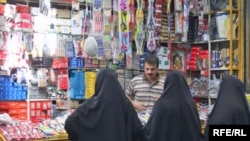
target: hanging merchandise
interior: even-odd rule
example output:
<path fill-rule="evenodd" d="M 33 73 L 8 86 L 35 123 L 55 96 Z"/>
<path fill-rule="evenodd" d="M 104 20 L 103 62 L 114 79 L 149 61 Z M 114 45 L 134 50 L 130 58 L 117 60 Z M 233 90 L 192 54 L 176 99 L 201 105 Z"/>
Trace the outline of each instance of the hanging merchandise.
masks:
<path fill-rule="evenodd" d="M 116 11 L 114 14 L 113 12 L 112 18 L 111 22 L 112 20 L 111 29 L 112 29 L 111 33 L 112 31 L 111 36 L 112 40 L 111 45 L 111 50 L 113 62 L 114 64 L 118 64 L 119 56 L 120 52 L 121 52 L 119 48 L 119 37 L 118 26 L 119 28 L 118 23 L 118 14 Z"/>
<path fill-rule="evenodd" d="M 174 19 L 175 23 L 175 34 L 179 36 L 177 37 L 181 37 L 183 33 L 183 12 L 176 12 L 174 16 L 175 20 Z M 175 38 L 180 41 L 181 38 Z"/>
<path fill-rule="evenodd" d="M 74 35 L 80 35 L 78 36 L 82 35 L 82 26 L 83 26 L 82 24 L 83 20 L 82 22 L 82 17 L 79 10 L 80 8 L 80 3 L 76 0 L 72 0 L 71 4 L 72 2 L 71 18 L 71 34 Z"/>
<path fill-rule="evenodd" d="M 119 24 L 118 22 L 119 30 L 119 47 L 121 51 L 121 53 L 126 53 L 128 50 L 130 46 L 129 41 L 129 22 L 128 1 L 123 0 L 119 0 L 118 3 L 118 18 Z"/>
<path fill-rule="evenodd" d="M 58 90 L 67 90 L 69 86 L 68 78 L 67 69 L 61 69 L 59 70 L 58 71 L 58 77 L 57 86 Z"/>
<path fill-rule="evenodd" d="M 16 13 L 16 8 L 17 10 L 16 5 L 10 4 L 5 4 L 4 7 L 4 15 L 3 13 L 4 17 L 8 20 L 7 21 L 11 19 L 13 20 L 14 17 Z"/>
<path fill-rule="evenodd" d="M 127 47 L 128 42 L 129 44 L 128 37 L 128 33 L 124 32 L 125 33 L 120 33 L 119 37 L 120 36 L 121 36 L 120 40 L 121 39 L 119 42 L 121 43 L 121 47 L 120 45 L 121 49 L 120 47 L 122 53 L 123 53 L 127 52 L 128 48 Z"/>
<path fill-rule="evenodd" d="M 73 57 L 75 56 L 74 46 L 73 41 L 65 41 L 66 55 L 66 57 L 70 57 L 68 58 Z"/>
<path fill-rule="evenodd" d="M 230 37 L 230 18 L 229 14 L 221 13 L 215 15 L 216 23 L 217 31 L 219 40 L 220 39 L 225 39 Z"/>
<path fill-rule="evenodd" d="M 84 52 L 90 57 L 95 57 L 97 55 L 98 51 L 98 47 L 97 42 L 95 38 L 91 36 L 88 36 L 85 41 L 84 44 Z"/>
<path fill-rule="evenodd" d="M 45 69 L 41 68 L 43 69 L 38 69 L 37 73 L 38 83 L 38 88 L 43 88 L 47 87 L 47 76 L 46 78 L 47 69 Z"/>
<path fill-rule="evenodd" d="M 147 47 L 148 51 L 152 52 L 156 50 L 156 43 L 154 37 L 154 31 L 149 31 L 148 34 Z"/>
<path fill-rule="evenodd" d="M 81 40 L 78 38 L 73 40 L 75 51 L 75 53 L 77 57 L 82 56 L 82 52 L 80 42 L 81 44 Z"/>
<path fill-rule="evenodd" d="M 59 58 L 53 58 L 52 64 L 52 68 L 55 69 L 69 68 L 68 67 L 68 58 L 66 57 L 61 57 Z"/>
<path fill-rule="evenodd" d="M 108 60 L 111 59 L 111 36 L 109 35 L 103 35 L 103 42 L 104 54 L 104 58 Z"/>
<path fill-rule="evenodd" d="M 85 3 L 93 4 L 93 0 L 84 0 L 87 2 Z"/>
<path fill-rule="evenodd" d="M 119 46 L 119 41 L 118 37 L 113 37 L 112 44 L 111 45 L 112 53 L 113 63 L 116 64 L 118 63 L 120 51 Z"/>
<path fill-rule="evenodd" d="M 133 34 L 134 34 L 135 24 L 135 9 L 134 0 L 129 0 L 129 16 L 130 14 L 129 18 L 130 16 L 129 22 L 130 36 L 131 34 L 130 38 L 130 42 L 132 42 Z"/>
<path fill-rule="evenodd" d="M 27 75 L 27 68 L 19 68 L 18 67 L 16 76 L 17 80 L 17 84 L 18 83 L 23 86 L 26 86 L 27 84 L 27 79 L 26 81 Z"/>
<path fill-rule="evenodd" d="M 144 23 L 143 22 L 144 18 L 144 14 L 142 4 L 143 6 L 143 1 L 141 0 L 137 0 L 137 4 L 136 17 L 135 15 L 136 19 L 136 27 L 135 38 L 136 50 L 136 54 L 138 55 L 142 55 L 144 51 L 144 30 L 143 32 L 144 27 Z"/>
<path fill-rule="evenodd" d="M 48 69 L 48 74 L 47 72 L 48 78 L 48 84 L 51 86 L 57 86 L 57 71 L 56 71 L 53 69 Z"/>
<path fill-rule="evenodd" d="M 163 0 L 155 0 L 155 4 L 154 7 L 155 11 L 154 15 L 155 13 L 154 19 L 155 23 L 154 32 L 154 36 L 155 40 L 159 41 L 160 39 L 160 35 L 161 37 L 160 33 L 160 29 L 162 25 L 161 26 L 162 18 L 163 4 Z"/>
<path fill-rule="evenodd" d="M 7 35 L 6 45 L 4 50 L 7 54 L 6 55 L 8 56 L 3 56 L 4 60 L 5 58 L 4 67 L 6 68 L 21 67 L 21 65 L 23 65 L 25 68 L 27 64 L 23 63 L 21 64 L 20 62 L 22 62 L 24 56 L 22 55 L 25 55 L 25 50 L 23 45 L 22 36 L 22 32 L 12 32 L 7 34 L 8 36 Z"/>
<path fill-rule="evenodd" d="M 161 42 L 165 42 L 168 41 L 168 21 L 167 10 L 163 10 L 162 13 L 161 23 L 160 30 L 160 40 Z M 162 9 L 167 9 L 167 5 L 165 2 L 162 6 Z"/>
<path fill-rule="evenodd" d="M 9 33 L 5 31 L 1 31 L 0 34 L 1 32 L 1 40 L 0 49 L 5 50 L 6 50 L 6 49 L 7 45 L 6 47 L 8 36 Z"/>
<path fill-rule="evenodd" d="M 168 46 L 169 52 L 168 56 L 170 60 L 171 56 L 170 53 L 171 55 L 172 43 L 171 30 L 172 24 L 172 20 L 173 16 L 171 12 L 172 12 L 171 8 L 172 0 L 168 0 L 167 3 L 167 14 L 168 18 L 167 16 L 168 20 Z"/>
<path fill-rule="evenodd" d="M 80 42 L 81 52 L 82 50 L 81 54 L 83 58 L 84 56 L 84 51 L 85 37 L 83 35 Z"/>
<path fill-rule="evenodd" d="M 129 28 L 129 24 L 128 15 L 127 11 L 123 11 L 119 12 L 119 19 L 120 23 L 119 24 L 119 28 L 121 32 L 128 32 Z"/>
<path fill-rule="evenodd" d="M 4 35 L 2 31 L 0 31 L 0 48 L 2 48 L 4 44 Z"/>
<path fill-rule="evenodd" d="M 70 42 L 72 41 L 72 37 L 64 35 L 58 35 L 57 38 L 57 45 L 55 49 L 55 53 L 56 52 L 54 56 L 55 57 L 65 57 L 70 54 L 74 53 L 73 51 L 73 47 L 72 49 L 70 45 L 69 47 L 66 43 Z"/>
<path fill-rule="evenodd" d="M 73 11 L 79 11 L 80 9 L 80 4 L 78 0 L 71 0 L 72 8 Z"/>
<path fill-rule="evenodd" d="M 99 37 L 96 37 L 97 46 L 98 50 L 97 48 L 98 53 L 97 51 L 97 57 L 100 59 L 104 58 L 104 51 L 103 42 L 103 38 Z"/>
<path fill-rule="evenodd" d="M 147 50 L 151 52 L 155 51 L 156 49 L 156 43 L 154 37 L 155 20 L 154 15 L 154 0 L 148 0 L 148 8 L 147 23 L 148 36 L 147 43 Z"/>
<path fill-rule="evenodd" d="M 85 38 L 85 34 L 88 34 L 89 32 L 90 27 L 89 29 L 90 23 L 90 10 L 89 12 L 88 5 L 90 4 L 86 3 L 86 5 L 83 15 L 84 15 L 83 18 L 83 25 L 82 30 L 83 28 L 82 38 L 80 44 L 82 53 L 80 54 L 84 55 L 84 50 Z"/>
<path fill-rule="evenodd" d="M 104 9 L 111 9 L 112 7 L 112 0 L 102 0 L 102 6 L 100 6 Z"/>
<path fill-rule="evenodd" d="M 112 9 L 110 8 L 105 8 L 110 6 L 106 5 L 105 6 L 104 8 L 103 6 L 103 18 L 104 30 L 102 40 L 103 40 L 104 56 L 105 59 L 110 59 L 111 57 L 111 41 L 112 43 L 111 36 L 111 29 L 112 23 L 111 25 L 112 21 L 111 22 L 112 18 Z M 111 0 L 104 0 L 108 3 L 111 3 Z"/>
<path fill-rule="evenodd" d="M 95 9 L 97 8 L 93 8 L 93 35 L 96 36 L 100 36 L 102 34 L 103 30 L 103 15 L 102 10 L 101 8 Z"/>
<path fill-rule="evenodd" d="M 153 31 L 154 29 L 155 24 L 154 15 L 154 7 L 153 3 L 154 5 L 154 0 L 148 0 L 148 10 L 147 8 L 148 12 L 147 19 L 147 23 L 146 23 L 148 31 Z"/>
<path fill-rule="evenodd" d="M 77 56 L 77 57 L 82 56 L 81 40 L 81 36 L 75 36 L 74 38 L 73 36 L 73 40 L 74 54 L 75 54 L 74 57 Z"/>
<path fill-rule="evenodd" d="M 183 42 L 187 42 L 188 37 L 187 33 L 188 35 L 189 20 L 190 6 L 190 0 L 184 0 L 183 3 L 183 22 L 182 20 L 183 24 L 182 22 L 183 30 L 182 37 L 181 41 Z"/>
<path fill-rule="evenodd" d="M 229 3 L 229 1 L 227 0 L 211 0 L 211 8 L 214 10 L 221 10 L 225 8 L 226 8 L 226 7 Z"/>
<path fill-rule="evenodd" d="M 111 33 L 111 23 L 110 25 L 112 15 L 111 14 L 112 11 L 107 9 L 104 9 L 104 13 L 103 11 L 104 17 L 104 33 L 102 34 L 106 35 L 110 35 Z"/>
<path fill-rule="evenodd" d="M 8 34 L 8 36 L 6 44 L 6 49 L 9 53 L 10 54 L 19 54 L 20 52 L 20 44 L 22 40 L 22 37 L 20 35 L 21 32 L 12 32 Z"/>
<path fill-rule="evenodd" d="M 204 32 L 203 28 L 204 30 L 204 21 L 203 23 L 204 19 L 204 14 L 203 10 L 204 6 L 203 4 L 203 0 L 198 0 L 198 5 L 197 3 L 198 7 L 198 16 L 199 14 L 198 19 L 198 37 L 197 41 L 202 41 L 203 40 L 202 37 Z"/>
<path fill-rule="evenodd" d="M 134 44 L 133 43 L 133 39 L 135 31 L 134 32 L 135 28 L 135 9 L 134 0 L 129 0 L 128 7 L 129 11 L 128 9 L 129 23 L 128 22 L 129 29 L 129 33 L 128 42 L 129 40 L 128 45 L 128 49 L 126 53 L 126 68 L 128 69 L 132 69 L 133 62 L 132 61 L 133 53 L 132 49 Z"/>
<path fill-rule="evenodd" d="M 86 87 L 85 92 L 85 99 L 88 99 L 92 97 L 95 92 L 95 86 L 96 76 L 96 72 L 94 71 L 85 71 L 85 80 L 82 81 L 85 81 L 85 89 Z"/>
<path fill-rule="evenodd" d="M 101 6 L 102 6 L 102 4 L 101 0 L 95 0 L 93 6 L 93 30 L 92 28 L 93 32 L 92 35 L 94 36 L 97 44 L 97 52 L 96 57 L 100 58 L 104 58 L 104 54 L 103 39 L 99 36 L 103 35 L 104 23 L 104 19 L 103 10 Z"/>
<path fill-rule="evenodd" d="M 69 73 L 70 79 L 69 77 L 70 84 L 69 82 L 70 86 L 70 98 L 75 99 L 84 99 L 85 95 L 85 75 L 84 71 L 76 70 L 71 70 Z M 82 83 L 79 83 L 80 82 Z"/>
<path fill-rule="evenodd" d="M 32 34 L 34 35 L 34 46 L 32 52 L 32 56 L 35 57 L 46 57 L 51 56 L 52 52 L 51 54 L 50 51 L 54 52 L 53 50 L 57 43 L 55 42 L 57 41 L 56 38 L 56 34 L 52 35 L 52 33 L 50 34 L 49 32 L 48 34 L 44 33 L 36 33 Z M 51 44 L 48 44 L 49 43 Z"/>
<path fill-rule="evenodd" d="M 93 21 L 89 23 L 93 23 L 91 28 L 91 32 L 88 36 L 84 43 L 84 55 L 87 57 L 98 57 L 102 58 L 104 55 L 103 47 L 103 43 L 102 38 L 97 38 L 103 34 L 103 20 L 102 5 L 102 1 L 100 0 L 94 0 L 93 3 L 93 15 L 90 13 L 86 13 L 86 19 L 90 18 L 90 22 L 92 19 Z M 88 15 L 93 16 L 91 20 L 91 17 L 88 17 Z M 87 10 L 85 11 L 87 12 Z"/>
<path fill-rule="evenodd" d="M 84 14 L 83 27 L 84 31 L 83 29 L 83 35 L 87 35 L 91 33 L 91 28 L 93 28 L 92 22 L 92 18 L 90 17 L 94 16 L 91 14 L 93 14 L 91 10 L 90 11 L 89 6 L 90 5 L 86 4 L 86 8 Z"/>
<path fill-rule="evenodd" d="M 46 16 L 48 16 L 50 8 L 51 8 L 51 0 L 39 0 L 39 4 L 40 12 L 41 13 Z"/>
<path fill-rule="evenodd" d="M 93 8 L 97 9 L 101 8 L 102 4 L 102 0 L 93 0 Z"/>
<path fill-rule="evenodd" d="M 25 45 L 25 50 L 29 53 L 31 53 L 33 49 L 33 34 L 31 33 L 23 33 L 23 41 Z"/>
<path fill-rule="evenodd" d="M 119 0 L 119 10 L 123 11 L 127 11 L 128 10 L 127 7 L 128 9 L 128 4 L 126 0 Z"/>
<path fill-rule="evenodd" d="M 49 49 L 47 43 L 45 42 L 43 46 L 42 53 L 42 57 L 48 57 L 50 53 L 49 54 Z"/>

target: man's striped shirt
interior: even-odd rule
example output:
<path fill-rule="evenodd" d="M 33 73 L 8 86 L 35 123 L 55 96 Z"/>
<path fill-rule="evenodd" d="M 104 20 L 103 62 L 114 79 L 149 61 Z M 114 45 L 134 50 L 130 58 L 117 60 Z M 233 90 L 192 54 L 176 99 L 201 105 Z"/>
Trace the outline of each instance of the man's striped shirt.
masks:
<path fill-rule="evenodd" d="M 146 106 L 147 106 L 147 110 L 152 110 L 152 108 L 155 102 L 154 97 L 158 97 L 163 93 L 164 83 L 165 78 L 163 77 L 159 77 L 154 83 L 150 84 L 146 79 L 143 73 L 139 75 L 134 77 L 131 81 L 126 90 L 126 95 L 130 97 L 133 101 L 142 103 L 143 104 Z"/>

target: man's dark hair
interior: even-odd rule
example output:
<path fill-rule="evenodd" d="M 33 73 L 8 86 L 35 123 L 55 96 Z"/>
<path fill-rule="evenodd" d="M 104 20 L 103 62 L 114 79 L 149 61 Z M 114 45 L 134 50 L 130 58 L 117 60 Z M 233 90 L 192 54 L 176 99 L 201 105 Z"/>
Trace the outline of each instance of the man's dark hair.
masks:
<path fill-rule="evenodd" d="M 157 55 L 155 54 L 150 54 L 146 56 L 144 60 L 144 64 L 147 63 L 151 65 L 157 65 L 157 69 L 159 66 L 159 59 Z"/>

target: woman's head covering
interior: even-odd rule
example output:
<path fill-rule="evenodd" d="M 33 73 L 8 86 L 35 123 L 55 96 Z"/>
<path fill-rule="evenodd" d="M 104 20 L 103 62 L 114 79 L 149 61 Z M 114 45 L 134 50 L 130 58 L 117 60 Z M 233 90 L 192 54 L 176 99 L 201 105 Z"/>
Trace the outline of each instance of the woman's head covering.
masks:
<path fill-rule="evenodd" d="M 209 125 L 233 125 L 250 124 L 250 113 L 244 90 L 244 85 L 242 81 L 238 78 L 237 77 L 228 75 L 223 78 L 221 83 L 217 98 L 214 105 L 211 113 L 208 118 L 208 121 L 206 126 L 205 133 L 206 139 L 208 139 L 208 131 Z"/>
<path fill-rule="evenodd" d="M 165 81 L 164 87 L 164 91 L 160 98 L 156 102 L 153 108 L 151 115 L 145 128 L 145 140 L 148 141 L 200 141 L 202 138 L 200 122 L 199 116 L 193 99 L 189 90 L 189 88 L 182 73 L 178 71 L 172 71 L 167 74 Z"/>
<path fill-rule="evenodd" d="M 140 138 L 143 134 L 142 125 L 140 121 L 137 116 L 137 114 L 131 103 L 125 95 L 123 90 L 117 78 L 116 74 L 113 70 L 109 69 L 102 69 L 97 75 L 95 87 L 95 93 L 92 97 L 81 104 L 73 114 L 69 116 L 68 121 L 66 120 L 65 126 L 66 132 L 70 133 L 72 129 L 77 132 L 78 140 L 101 141 L 132 141 L 136 138 Z M 66 129 L 66 127 L 75 127 Z M 74 121 L 71 120 L 73 117 Z"/>

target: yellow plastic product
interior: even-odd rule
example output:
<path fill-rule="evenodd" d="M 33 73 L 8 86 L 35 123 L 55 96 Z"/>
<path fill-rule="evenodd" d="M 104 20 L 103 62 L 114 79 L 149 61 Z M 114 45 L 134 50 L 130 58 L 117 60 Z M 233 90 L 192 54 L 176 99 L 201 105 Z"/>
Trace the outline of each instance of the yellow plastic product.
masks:
<path fill-rule="evenodd" d="M 36 141 L 68 141 L 68 134 L 59 134 L 58 136 L 52 137 L 47 139 L 35 140 Z M 8 141 L 2 136 L 4 135 L 0 134 L 0 141 Z"/>
<path fill-rule="evenodd" d="M 66 134 L 59 134 L 58 136 L 49 138 L 47 139 L 35 140 L 38 141 L 68 141 L 68 135 Z"/>
<path fill-rule="evenodd" d="M 85 98 L 87 99 L 93 96 L 93 95 L 95 91 L 95 86 L 96 76 L 96 72 L 94 71 L 86 71 L 85 74 L 85 86 L 86 84 L 85 89 Z"/>
<path fill-rule="evenodd" d="M 8 1 L 6 0 L 0 0 L 0 3 L 6 3 Z"/>
<path fill-rule="evenodd" d="M 0 134 L 0 141 L 6 141 L 2 134 Z"/>
<path fill-rule="evenodd" d="M 247 101 L 250 107 L 250 94 L 247 94 L 246 97 Z"/>

